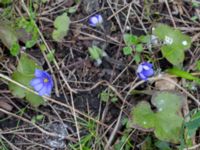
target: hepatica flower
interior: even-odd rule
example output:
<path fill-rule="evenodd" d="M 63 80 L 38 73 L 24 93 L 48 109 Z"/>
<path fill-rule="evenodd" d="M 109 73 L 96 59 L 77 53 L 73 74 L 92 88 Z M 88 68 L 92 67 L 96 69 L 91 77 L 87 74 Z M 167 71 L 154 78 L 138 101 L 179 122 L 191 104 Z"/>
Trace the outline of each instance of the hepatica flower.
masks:
<path fill-rule="evenodd" d="M 100 14 L 96 14 L 96 15 L 90 17 L 89 20 L 89 25 L 93 27 L 95 27 L 101 25 L 103 22 L 103 18 Z"/>
<path fill-rule="evenodd" d="M 143 80 L 146 80 L 150 77 L 154 75 L 153 65 L 150 63 L 146 62 L 142 62 L 138 67 L 136 72 L 138 77 Z"/>
<path fill-rule="evenodd" d="M 51 76 L 46 72 L 42 70 L 36 69 L 34 75 L 35 73 L 35 78 L 30 81 L 30 85 L 34 88 L 35 91 L 39 93 L 40 96 L 45 96 L 43 95 L 49 96 L 51 93 L 53 86 L 53 81 Z"/>

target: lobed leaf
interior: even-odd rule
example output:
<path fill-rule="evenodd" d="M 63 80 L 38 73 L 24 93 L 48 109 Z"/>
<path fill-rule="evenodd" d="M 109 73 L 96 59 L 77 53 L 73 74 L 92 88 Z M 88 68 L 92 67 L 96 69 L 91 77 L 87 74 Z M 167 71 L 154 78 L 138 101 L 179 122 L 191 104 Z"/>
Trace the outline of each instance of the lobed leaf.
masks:
<path fill-rule="evenodd" d="M 55 28 L 52 34 L 53 39 L 59 42 L 62 41 L 65 36 L 66 36 L 69 29 L 70 21 L 69 16 L 68 18 L 67 13 L 63 13 L 63 14 L 57 17 L 54 22 L 54 26 L 56 29 Z"/>
<path fill-rule="evenodd" d="M 168 141 L 174 143 L 178 143 L 179 141 L 181 129 L 183 121 L 183 118 L 178 115 L 178 111 L 179 112 L 182 105 L 182 101 L 186 98 L 181 95 L 177 93 L 173 92 L 165 91 L 161 91 L 163 92 L 157 92 L 153 95 L 151 100 L 152 104 L 156 107 L 157 111 L 155 112 L 152 110 L 150 104 L 146 102 L 142 102 L 137 105 L 137 106 L 133 108 L 132 113 L 131 112 L 132 116 L 133 117 L 131 121 L 129 121 L 129 126 L 138 126 L 141 128 L 150 129 L 154 129 L 155 136 L 159 139 L 164 141 Z"/>

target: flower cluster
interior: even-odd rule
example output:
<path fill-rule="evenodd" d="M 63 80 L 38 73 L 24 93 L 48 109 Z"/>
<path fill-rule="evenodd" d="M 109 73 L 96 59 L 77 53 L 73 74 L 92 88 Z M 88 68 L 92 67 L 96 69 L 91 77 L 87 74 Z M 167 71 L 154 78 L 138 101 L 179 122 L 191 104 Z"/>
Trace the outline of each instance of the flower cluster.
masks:
<path fill-rule="evenodd" d="M 30 85 L 34 88 L 35 91 L 39 93 L 40 96 L 46 96 L 44 95 L 48 96 L 50 95 L 53 87 L 53 82 L 52 78 L 47 72 L 37 69 L 35 71 L 35 78 L 30 81 Z"/>
<path fill-rule="evenodd" d="M 142 62 L 138 67 L 136 72 L 138 77 L 143 80 L 146 80 L 150 77 L 154 75 L 153 65 L 150 63 L 146 62 Z"/>

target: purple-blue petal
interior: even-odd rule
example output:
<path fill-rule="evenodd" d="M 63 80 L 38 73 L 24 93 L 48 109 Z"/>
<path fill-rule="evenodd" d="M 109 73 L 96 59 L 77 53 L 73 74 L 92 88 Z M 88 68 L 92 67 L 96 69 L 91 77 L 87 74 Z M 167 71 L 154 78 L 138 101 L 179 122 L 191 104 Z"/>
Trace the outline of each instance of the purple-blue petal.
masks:
<path fill-rule="evenodd" d="M 142 74 L 143 73 L 139 73 L 137 74 L 139 78 L 143 80 L 147 80 L 147 77 Z"/>
<path fill-rule="evenodd" d="M 34 90 L 38 92 L 39 91 L 44 87 L 44 84 L 42 83 L 40 83 L 34 86 Z"/>
<path fill-rule="evenodd" d="M 150 68 L 149 70 L 144 70 L 141 72 L 144 76 L 149 77 L 153 75 L 154 74 L 154 70 Z"/>
<path fill-rule="evenodd" d="M 46 91 L 47 95 L 49 95 L 51 94 L 52 87 L 49 83 L 49 85 L 47 85 L 47 93 Z"/>
<path fill-rule="evenodd" d="M 49 95 L 47 92 L 47 86 L 43 86 L 42 89 L 41 88 L 38 92 L 40 96 Z"/>
<path fill-rule="evenodd" d="M 37 77 L 43 77 L 44 75 L 44 71 L 43 71 L 39 69 L 35 69 L 35 74 L 34 72 L 36 78 Z"/>
<path fill-rule="evenodd" d="M 34 87 L 34 86 L 38 84 L 43 83 L 42 79 L 40 78 L 35 78 L 30 81 L 30 85 Z"/>
<path fill-rule="evenodd" d="M 142 62 L 138 67 L 136 72 L 139 78 L 143 80 L 146 80 L 150 77 L 154 75 L 153 65 L 150 63 L 146 62 Z"/>

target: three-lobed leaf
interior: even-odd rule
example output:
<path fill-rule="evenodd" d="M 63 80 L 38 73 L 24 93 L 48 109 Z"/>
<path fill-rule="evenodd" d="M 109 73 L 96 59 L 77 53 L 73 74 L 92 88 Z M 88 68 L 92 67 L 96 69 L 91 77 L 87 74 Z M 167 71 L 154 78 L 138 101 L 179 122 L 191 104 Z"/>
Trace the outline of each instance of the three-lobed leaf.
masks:
<path fill-rule="evenodd" d="M 137 106 L 133 108 L 132 113 L 132 119 L 129 123 L 129 126 L 133 126 L 148 129 L 154 129 L 154 132 L 157 138 L 164 141 L 168 141 L 174 143 L 178 143 L 179 141 L 181 129 L 183 121 L 183 118 L 178 115 L 178 111 L 179 112 L 183 102 L 184 98 L 182 95 L 172 92 L 167 91 L 164 91 L 160 92 L 156 92 L 152 97 L 151 101 L 153 105 L 157 108 L 157 111 L 155 112 L 152 110 L 150 104 L 146 102 L 142 102 L 137 105 Z"/>

